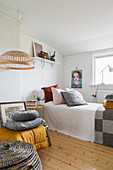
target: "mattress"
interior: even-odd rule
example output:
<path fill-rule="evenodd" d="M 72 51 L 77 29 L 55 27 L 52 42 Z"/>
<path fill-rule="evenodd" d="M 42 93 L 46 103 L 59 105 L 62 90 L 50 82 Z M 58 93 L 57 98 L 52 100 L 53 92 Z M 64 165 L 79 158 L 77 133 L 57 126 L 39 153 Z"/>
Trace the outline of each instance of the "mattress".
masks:
<path fill-rule="evenodd" d="M 94 128 L 95 113 L 96 111 L 102 104 L 92 103 L 88 103 L 88 105 L 84 105 L 72 107 L 68 107 L 66 104 L 56 105 L 55 106 L 53 102 L 49 102 L 44 104 L 45 108 L 45 116 L 46 122 L 51 130 L 56 130 L 62 133 L 78 138 L 83 140 L 90 141 L 94 142 L 94 133 L 95 135 Z"/>

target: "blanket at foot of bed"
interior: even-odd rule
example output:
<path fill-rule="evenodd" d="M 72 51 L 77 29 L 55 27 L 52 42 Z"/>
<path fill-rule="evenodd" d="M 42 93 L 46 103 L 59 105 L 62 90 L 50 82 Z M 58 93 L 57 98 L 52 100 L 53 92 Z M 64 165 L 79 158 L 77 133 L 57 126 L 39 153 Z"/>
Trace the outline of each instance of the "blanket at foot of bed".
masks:
<path fill-rule="evenodd" d="M 45 129 L 43 125 L 38 126 L 37 128 L 29 129 L 31 130 L 20 131 L 16 131 L 10 130 L 6 128 L 2 127 L 0 130 L 0 141 L 14 140 L 18 140 L 23 141 L 30 143 L 34 146 L 35 150 L 40 150 L 38 149 L 46 148 L 47 146 L 46 133 Z"/>
<path fill-rule="evenodd" d="M 102 106 L 96 111 L 95 118 L 95 143 L 104 144 L 102 145 L 112 146 L 113 148 L 113 109 L 106 109 Z"/>

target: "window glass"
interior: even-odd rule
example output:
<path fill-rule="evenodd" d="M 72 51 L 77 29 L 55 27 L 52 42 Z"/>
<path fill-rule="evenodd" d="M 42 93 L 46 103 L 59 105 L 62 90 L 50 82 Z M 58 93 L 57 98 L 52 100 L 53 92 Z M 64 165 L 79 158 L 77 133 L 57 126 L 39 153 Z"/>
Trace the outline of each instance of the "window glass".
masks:
<path fill-rule="evenodd" d="M 94 69 L 95 75 L 95 84 L 99 84 L 102 83 L 102 69 L 103 71 L 103 83 L 108 84 L 113 84 L 113 72 L 110 72 L 109 70 L 109 66 L 112 67 L 113 67 L 113 56 L 106 56 L 102 57 L 95 57 L 95 71 Z"/>

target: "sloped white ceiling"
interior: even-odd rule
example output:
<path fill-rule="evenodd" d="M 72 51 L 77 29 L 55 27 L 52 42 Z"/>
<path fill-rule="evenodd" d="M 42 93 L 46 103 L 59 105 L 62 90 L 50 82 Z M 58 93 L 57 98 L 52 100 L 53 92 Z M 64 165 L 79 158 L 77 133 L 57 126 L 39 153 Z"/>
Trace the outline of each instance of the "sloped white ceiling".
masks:
<path fill-rule="evenodd" d="M 21 30 L 34 37 L 53 46 L 58 50 L 64 55 L 70 55 L 76 53 L 91 51 L 109 48 L 113 48 L 113 0 L 0 0 L 0 11 L 4 12 L 14 18 L 17 18 L 16 10 L 18 10 L 22 13 L 23 17 L 21 21 L 22 25 Z"/>

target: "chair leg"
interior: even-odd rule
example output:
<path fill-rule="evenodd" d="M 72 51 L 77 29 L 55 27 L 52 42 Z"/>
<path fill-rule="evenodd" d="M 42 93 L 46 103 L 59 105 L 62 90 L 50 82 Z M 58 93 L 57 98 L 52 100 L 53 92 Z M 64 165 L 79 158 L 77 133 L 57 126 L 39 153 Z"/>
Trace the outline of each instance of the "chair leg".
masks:
<path fill-rule="evenodd" d="M 53 145 L 51 143 L 51 141 L 50 136 L 47 128 L 46 131 L 47 135 L 49 146 Z"/>

